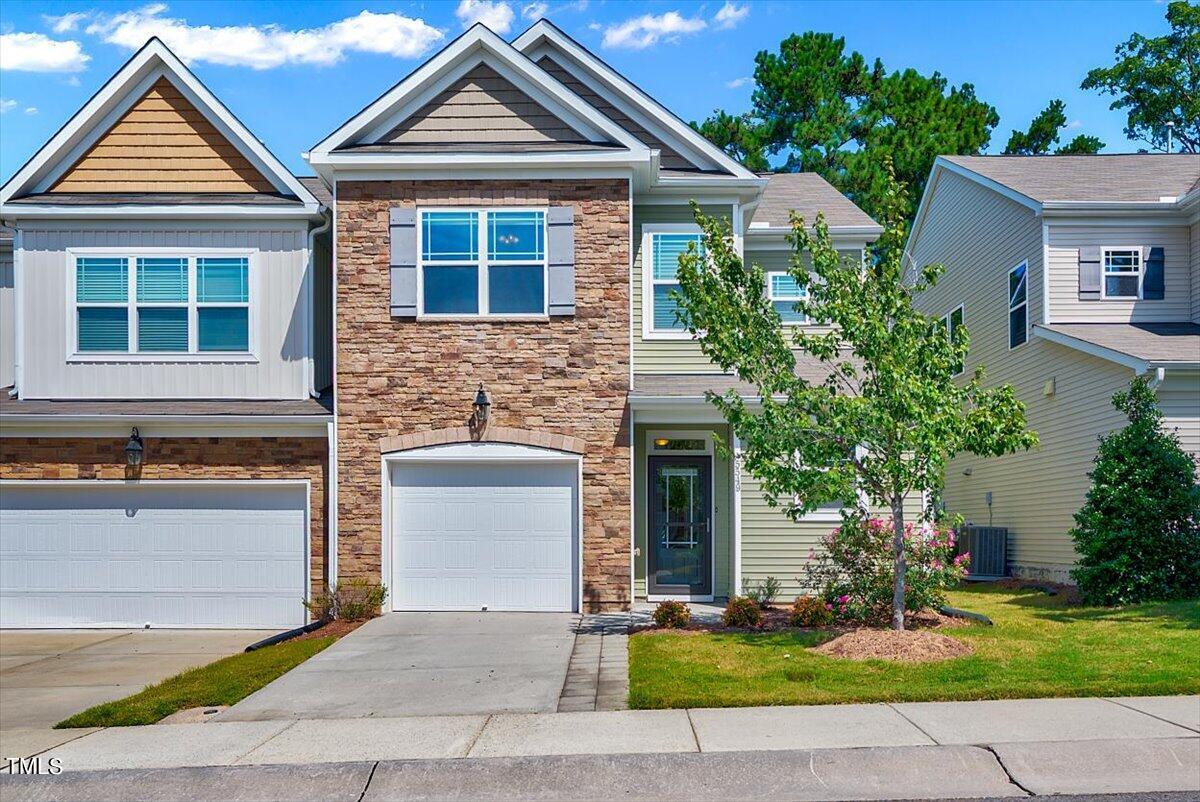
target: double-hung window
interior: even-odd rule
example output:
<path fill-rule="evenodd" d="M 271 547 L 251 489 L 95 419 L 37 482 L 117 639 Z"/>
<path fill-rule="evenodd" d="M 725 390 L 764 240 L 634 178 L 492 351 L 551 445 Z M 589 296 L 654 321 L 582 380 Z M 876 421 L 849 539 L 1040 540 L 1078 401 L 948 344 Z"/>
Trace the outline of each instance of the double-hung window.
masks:
<path fill-rule="evenodd" d="M 678 280 L 679 260 L 693 242 L 699 251 L 703 252 L 701 234 L 697 232 L 656 231 L 647 234 L 645 246 L 648 253 L 643 255 L 649 268 L 644 272 L 646 284 L 644 299 L 647 308 L 643 313 L 646 319 L 644 327 L 646 334 L 686 335 L 685 327 L 678 317 L 678 304 L 673 294 L 681 289 Z"/>
<path fill-rule="evenodd" d="M 77 255 L 75 262 L 75 351 L 84 355 L 125 354 L 189 355 L 202 354 L 247 354 L 250 349 L 249 256 L 127 255 Z"/>
<path fill-rule="evenodd" d="M 544 210 L 427 210 L 420 214 L 420 311 L 423 316 L 543 316 L 547 314 L 546 220 Z"/>
<path fill-rule="evenodd" d="M 805 299 L 807 295 L 806 288 L 802 285 L 790 274 L 786 272 L 770 272 L 766 274 L 768 298 L 784 325 L 801 325 L 808 322 L 807 316 L 802 312 L 795 309 L 796 302 Z"/>
<path fill-rule="evenodd" d="M 1143 268 L 1141 248 L 1105 248 L 1102 255 L 1103 273 L 1103 297 L 1109 299 L 1123 299 L 1136 300 L 1141 297 Z"/>
<path fill-rule="evenodd" d="M 962 328 L 965 322 L 965 317 L 964 306 L 961 305 L 942 318 L 942 322 L 952 343 L 957 331 Z M 953 375 L 959 375 L 964 371 L 964 366 L 961 362 L 955 365 Z"/>
<path fill-rule="evenodd" d="M 1027 263 L 1023 262 L 1008 272 L 1008 294 L 1009 348 L 1013 349 L 1025 343 L 1028 337 L 1027 272 Z"/>

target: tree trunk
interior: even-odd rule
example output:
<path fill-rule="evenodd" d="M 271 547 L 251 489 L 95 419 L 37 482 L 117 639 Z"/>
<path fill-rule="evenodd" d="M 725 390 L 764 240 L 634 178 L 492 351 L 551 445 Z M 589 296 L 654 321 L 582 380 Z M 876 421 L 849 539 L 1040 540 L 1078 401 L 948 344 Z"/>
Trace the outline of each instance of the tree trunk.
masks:
<path fill-rule="evenodd" d="M 902 630 L 906 627 L 904 623 L 905 611 L 905 593 L 906 563 L 904 543 L 904 519 L 903 496 L 893 496 L 891 502 L 893 526 L 894 573 L 892 626 L 893 630 Z"/>

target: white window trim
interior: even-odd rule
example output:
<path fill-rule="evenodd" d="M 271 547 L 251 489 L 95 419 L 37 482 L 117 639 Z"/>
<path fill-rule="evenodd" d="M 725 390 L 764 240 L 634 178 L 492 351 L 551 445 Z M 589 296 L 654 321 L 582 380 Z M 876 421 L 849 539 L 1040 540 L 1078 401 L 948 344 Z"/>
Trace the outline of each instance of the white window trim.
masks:
<path fill-rule="evenodd" d="M 1028 299 L 1029 293 L 1029 271 L 1027 259 L 1007 271 L 1005 278 L 1006 318 L 1006 341 L 1009 352 L 1028 344 L 1030 335 L 1030 325 Z M 1017 305 L 1012 305 L 1010 292 L 1012 274 L 1023 267 L 1025 268 L 1025 300 Z M 1012 332 L 1011 313 L 1021 307 L 1025 307 L 1025 336 L 1022 342 L 1015 346 L 1012 345 Z"/>
<path fill-rule="evenodd" d="M 417 319 L 431 321 L 549 321 L 549 276 L 548 207 L 524 207 L 494 206 L 490 207 L 418 207 L 416 220 L 417 236 Z M 490 268 L 494 264 L 504 266 L 528 266 L 536 264 L 536 260 L 506 260 L 493 263 L 488 258 L 488 239 L 487 216 L 488 212 L 540 212 L 543 216 L 543 256 L 541 263 L 543 274 L 543 311 L 539 313 L 520 314 L 510 313 L 493 314 L 488 311 L 488 281 Z M 477 313 L 427 314 L 424 310 L 424 235 L 423 216 L 431 212 L 448 212 L 473 213 L 477 215 L 478 249 L 477 259 L 430 262 L 430 267 L 475 267 L 477 271 Z"/>
<path fill-rule="evenodd" d="M 1145 255 L 1141 246 L 1103 246 L 1101 250 L 1101 299 L 1117 301 L 1142 301 L 1144 292 L 1143 288 L 1145 273 Z M 1124 277 L 1137 276 L 1137 296 L 1120 295 L 1110 296 L 1107 292 L 1107 279 L 1110 274 L 1107 265 L 1107 260 L 1110 253 L 1121 252 L 1134 252 L 1137 256 L 1137 272 L 1114 272 L 1110 275 Z"/>
<path fill-rule="evenodd" d="M 785 270 L 767 270 L 765 275 L 767 298 L 772 305 L 776 302 L 783 302 L 803 300 L 807 300 L 808 294 L 806 285 L 800 285 L 800 296 L 794 298 L 784 297 L 776 297 L 772 286 L 771 275 L 790 275 L 789 271 Z M 794 321 L 781 320 L 782 326 L 809 326 L 811 322 L 808 317 L 804 314 L 804 320 Z"/>
<path fill-rule="evenodd" d="M 649 563 L 650 529 L 648 516 L 645 525 L 647 553 L 645 557 L 647 602 L 656 602 L 672 600 L 700 602 L 711 602 L 715 599 L 717 566 L 716 553 L 716 502 L 715 491 L 717 471 L 713 435 L 710 430 L 671 430 L 653 429 L 646 432 L 645 451 L 646 455 L 645 468 L 646 497 L 649 498 L 649 484 L 651 480 L 649 468 L 649 458 L 653 456 L 708 456 L 710 471 L 709 505 L 710 525 L 710 587 L 714 593 L 696 595 L 688 594 L 649 594 Z M 704 450 L 685 450 L 655 451 L 653 441 L 660 438 L 675 439 L 704 439 L 705 445 Z M 642 515 L 649 516 L 649 506 Z"/>
<path fill-rule="evenodd" d="M 642 266 L 642 340 L 681 341 L 690 341 L 694 339 L 691 333 L 685 330 L 666 330 L 653 328 L 653 288 L 655 284 L 674 284 L 679 282 L 653 279 L 653 237 L 657 234 L 688 234 L 703 235 L 699 226 L 693 223 L 681 223 L 669 224 L 643 224 L 642 231 L 641 256 Z"/>
<path fill-rule="evenodd" d="M 965 304 L 960 304 L 941 318 L 942 322 L 946 330 L 948 336 L 952 335 L 951 324 L 952 315 L 956 312 L 961 312 L 962 321 L 962 325 L 966 326 L 965 317 Z M 965 373 L 966 360 L 964 354 L 963 369 L 953 374 L 952 377 L 958 377 Z M 1027 293 L 1028 291 L 1028 282 L 1027 284 Z"/>
<path fill-rule="evenodd" d="M 141 362 L 164 363 L 203 363 L 258 362 L 257 322 L 258 318 L 258 250 L 246 248 L 108 247 L 68 248 L 69 261 L 66 299 L 67 363 L 124 363 Z M 189 350 L 185 352 L 160 351 L 137 352 L 137 306 L 180 307 L 184 304 L 165 302 L 137 302 L 137 262 L 138 258 L 182 258 L 188 260 L 188 328 Z M 84 303 L 85 307 L 97 306 L 124 307 L 128 309 L 128 350 L 111 352 L 82 352 L 78 350 L 77 300 L 77 259 L 94 257 L 103 258 L 124 257 L 127 263 L 127 298 L 125 302 L 99 303 Z M 196 258 L 246 258 L 248 262 L 247 288 L 249 299 L 245 302 L 197 302 Z M 198 309 L 204 307 L 243 307 L 247 308 L 248 346 L 247 351 L 198 351 Z"/>

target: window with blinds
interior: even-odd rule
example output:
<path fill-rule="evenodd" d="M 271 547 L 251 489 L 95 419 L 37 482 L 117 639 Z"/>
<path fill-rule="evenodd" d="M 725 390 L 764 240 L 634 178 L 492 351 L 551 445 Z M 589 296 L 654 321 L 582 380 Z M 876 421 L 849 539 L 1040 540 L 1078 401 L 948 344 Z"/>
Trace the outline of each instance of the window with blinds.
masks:
<path fill-rule="evenodd" d="M 678 316 L 678 305 L 675 295 L 680 288 L 677 278 L 680 257 L 687 253 L 692 244 L 702 252 L 702 240 L 700 233 L 654 233 L 650 235 L 649 307 L 650 332 L 684 332 L 684 327 Z"/>
<path fill-rule="evenodd" d="M 249 257 L 243 256 L 194 257 L 188 256 L 80 256 L 76 258 L 76 318 L 77 352 L 87 354 L 113 353 L 188 354 L 211 352 L 245 353 L 249 351 Z"/>

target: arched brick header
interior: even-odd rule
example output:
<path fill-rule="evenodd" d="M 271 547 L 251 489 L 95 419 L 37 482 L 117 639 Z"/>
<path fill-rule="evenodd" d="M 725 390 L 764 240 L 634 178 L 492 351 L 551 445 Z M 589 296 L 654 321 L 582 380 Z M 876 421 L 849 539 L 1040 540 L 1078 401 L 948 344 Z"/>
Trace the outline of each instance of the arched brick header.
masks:
<path fill-rule="evenodd" d="M 539 447 L 583 455 L 586 441 L 572 436 L 498 426 L 488 426 L 478 437 L 474 436 L 469 428 L 464 426 L 445 428 L 395 436 L 384 437 L 379 440 L 381 453 L 389 453 L 445 444 L 479 442 L 503 443 Z"/>

